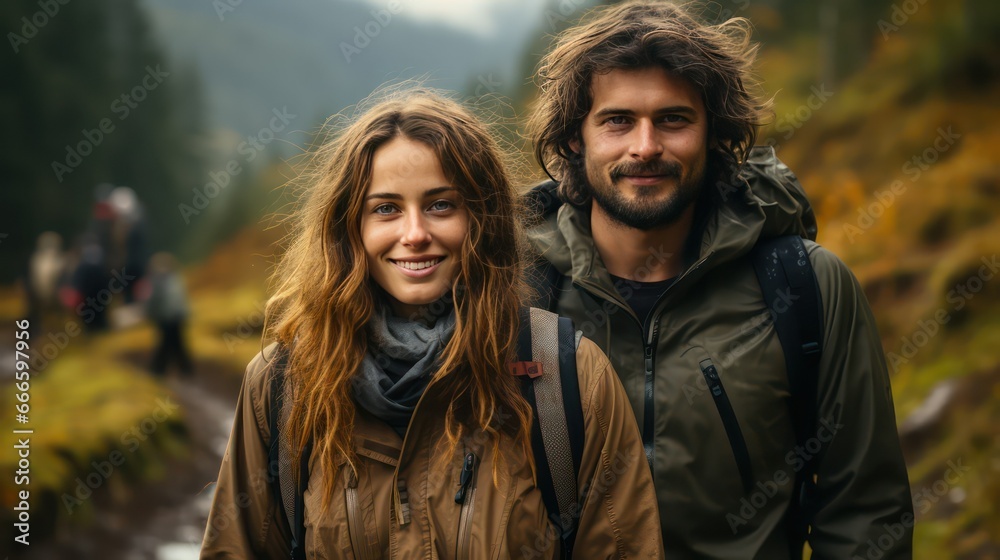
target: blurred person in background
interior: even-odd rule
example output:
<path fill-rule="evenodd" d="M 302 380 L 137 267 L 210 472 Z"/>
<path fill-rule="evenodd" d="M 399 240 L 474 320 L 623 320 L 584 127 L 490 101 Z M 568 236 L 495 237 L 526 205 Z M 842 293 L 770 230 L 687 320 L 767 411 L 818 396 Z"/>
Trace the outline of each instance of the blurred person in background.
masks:
<path fill-rule="evenodd" d="M 190 376 L 194 370 L 186 342 L 185 327 L 189 312 L 188 302 L 185 287 L 174 256 L 164 251 L 151 256 L 149 267 L 149 296 L 146 302 L 146 312 L 149 319 L 156 324 L 159 334 L 159 340 L 149 369 L 158 376 L 165 375 L 169 364 L 173 362 L 178 366 L 182 375 Z"/>
<path fill-rule="evenodd" d="M 70 284 L 71 290 L 67 290 L 64 301 L 83 321 L 85 331 L 92 333 L 103 331 L 108 328 L 108 307 L 114 294 L 109 288 L 111 278 L 106 263 L 105 252 L 93 234 L 85 234 L 81 236 L 79 258 L 71 277 Z"/>
<path fill-rule="evenodd" d="M 110 252 L 113 245 L 113 234 L 116 217 L 115 207 L 111 203 L 110 196 L 115 187 L 110 183 L 101 183 L 94 187 L 94 200 L 91 210 L 91 214 L 86 231 L 98 245 L 106 255 Z"/>
<path fill-rule="evenodd" d="M 44 325 L 46 321 L 61 311 L 59 289 L 66 280 L 67 263 L 62 248 L 62 237 L 54 232 L 48 231 L 41 233 L 36 242 L 36 248 L 29 260 L 24 286 L 27 297 L 28 317 L 33 332 L 40 333 L 45 331 Z"/>
<path fill-rule="evenodd" d="M 108 201 L 114 213 L 111 229 L 111 239 L 112 255 L 109 259 L 109 265 L 112 269 L 120 270 L 122 275 L 130 280 L 123 286 L 124 305 L 135 303 L 135 290 L 145 273 L 145 267 L 148 257 L 146 238 L 144 210 L 134 190 L 128 187 L 121 186 L 113 189 L 108 196 Z"/>

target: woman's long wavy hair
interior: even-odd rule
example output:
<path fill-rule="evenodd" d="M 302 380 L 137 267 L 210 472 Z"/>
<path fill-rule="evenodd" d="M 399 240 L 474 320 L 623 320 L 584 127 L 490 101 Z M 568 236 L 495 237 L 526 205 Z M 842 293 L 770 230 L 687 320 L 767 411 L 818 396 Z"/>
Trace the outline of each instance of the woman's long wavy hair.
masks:
<path fill-rule="evenodd" d="M 355 470 L 358 464 L 352 441 L 355 413 L 351 385 L 368 348 L 366 325 L 382 295 L 369 275 L 361 232 L 364 196 L 371 180 L 373 158 L 379 147 L 400 136 L 424 144 L 436 153 L 445 174 L 459 191 L 469 218 L 469 231 L 461 250 L 461 263 L 450 294 L 456 315 L 455 332 L 441 354 L 431 382 L 442 387 L 451 400 L 444 417 L 447 437 L 453 450 L 470 430 L 486 434 L 497 452 L 501 436 L 512 437 L 529 458 L 532 413 L 508 367 L 516 354 L 520 307 L 525 293 L 521 262 L 526 249 L 517 220 L 516 196 L 499 148 L 484 123 L 457 103 L 430 91 L 409 89 L 392 93 L 343 127 L 313 154 L 304 204 L 292 216 L 296 227 L 289 246 L 274 273 L 275 293 L 267 303 L 267 337 L 279 341 L 289 352 L 286 379 L 296 390 L 286 427 L 295 460 L 311 437 L 327 487 L 332 489 L 341 459 Z"/>
<path fill-rule="evenodd" d="M 581 126 L 592 105 L 592 76 L 618 69 L 639 69 L 659 67 L 690 82 L 702 95 L 709 121 L 708 161 L 714 177 L 729 177 L 736 173 L 756 139 L 757 131 L 768 112 L 770 101 L 760 101 L 752 91 L 759 86 L 749 73 L 759 46 L 750 42 L 750 26 L 746 18 L 733 18 L 716 25 L 701 24 L 691 10 L 670 3 L 642 0 L 597 8 L 584 16 L 585 23 L 569 29 L 556 38 L 554 47 L 541 61 L 535 78 L 541 93 L 526 127 L 538 162 L 549 176 L 560 182 L 559 195 L 565 200 L 580 206 L 590 203 L 589 189 L 573 180 L 572 165 L 579 165 L 580 156 L 570 149 L 571 142 L 578 141 L 582 146 Z"/>

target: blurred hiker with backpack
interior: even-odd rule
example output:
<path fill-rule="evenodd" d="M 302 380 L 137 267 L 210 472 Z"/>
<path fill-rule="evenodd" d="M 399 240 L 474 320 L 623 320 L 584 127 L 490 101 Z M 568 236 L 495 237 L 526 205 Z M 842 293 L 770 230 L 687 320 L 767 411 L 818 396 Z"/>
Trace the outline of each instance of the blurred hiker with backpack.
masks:
<path fill-rule="evenodd" d="M 114 257 L 110 263 L 111 269 L 120 269 L 121 273 L 135 279 L 124 286 L 124 304 L 129 305 L 135 301 L 135 290 L 141 283 L 146 273 L 146 265 L 150 255 L 146 248 L 146 220 L 143 207 L 134 190 L 125 186 L 118 186 L 111 191 L 108 200 L 114 212 L 114 219 L 112 223 L 111 237 Z"/>
<path fill-rule="evenodd" d="M 514 191 L 493 138 L 474 115 L 453 102 L 429 93 L 407 92 L 375 104 L 320 150 L 293 240 L 276 272 L 277 290 L 268 305 L 268 335 L 275 341 L 248 365 L 203 544 L 201 558 L 415 558 L 569 557 L 588 558 L 662 558 L 655 497 L 638 430 L 620 382 L 603 353 L 590 340 L 578 338 L 570 322 L 542 310 L 524 308 L 525 287 Z"/>
<path fill-rule="evenodd" d="M 150 367 L 153 373 L 160 376 L 165 375 L 168 365 L 175 362 L 184 376 L 192 375 L 192 364 L 185 338 L 185 329 L 189 311 L 187 297 L 182 277 L 179 272 L 176 259 L 169 253 L 161 252 L 153 255 L 150 259 L 148 285 L 149 295 L 146 305 L 147 316 L 155 323 L 159 332 L 159 340 Z"/>
<path fill-rule="evenodd" d="M 874 318 L 856 279 L 838 258 L 815 243 L 815 218 L 794 175 L 766 148 L 751 149 L 768 104 L 755 96 L 750 71 L 757 47 L 750 43 L 748 21 L 738 18 L 713 25 L 703 23 L 685 9 L 665 2 L 643 1 L 601 7 L 559 37 L 537 71 L 540 95 L 527 128 L 538 161 L 554 180 L 534 188 L 527 200 L 537 213 L 529 234 L 540 259 L 535 279 L 542 297 L 538 305 L 570 318 L 607 353 L 624 385 L 641 430 L 646 457 L 657 489 L 665 551 L 672 558 L 736 558 L 799 559 L 807 541 L 814 558 L 910 558 L 914 519 L 907 475 L 898 439 L 888 375 Z"/>
<path fill-rule="evenodd" d="M 29 258 L 26 274 L 24 276 L 24 287 L 27 297 L 27 315 L 34 335 L 38 336 L 47 331 L 44 324 L 49 320 L 53 320 L 62 313 L 59 291 L 68 278 L 67 260 L 62 248 L 62 238 L 58 233 L 47 231 L 39 235 L 36 242 L 36 248 Z"/>

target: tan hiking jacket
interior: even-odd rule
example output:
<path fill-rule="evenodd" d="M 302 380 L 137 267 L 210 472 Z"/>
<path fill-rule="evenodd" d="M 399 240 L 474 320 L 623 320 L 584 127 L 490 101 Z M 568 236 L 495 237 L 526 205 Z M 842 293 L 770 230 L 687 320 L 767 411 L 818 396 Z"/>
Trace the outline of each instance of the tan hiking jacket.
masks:
<path fill-rule="evenodd" d="M 508 465 L 493 483 L 491 445 L 475 434 L 465 439 L 451 459 L 439 460 L 444 439 L 443 414 L 448 398 L 432 380 L 419 401 L 404 440 L 386 424 L 360 409 L 356 412 L 355 447 L 361 466 L 356 474 L 344 467 L 333 488 L 324 488 L 316 453 L 311 457 L 309 485 L 304 496 L 307 558 L 450 558 L 489 559 L 558 557 L 558 543 L 525 457 L 512 445 L 501 446 Z M 585 444 L 580 472 L 580 490 L 588 489 L 581 503 L 575 548 L 577 558 L 659 558 L 663 557 L 655 495 L 635 420 L 623 389 L 606 357 L 594 343 L 584 338 L 576 353 L 585 428 Z M 270 366 L 260 354 L 248 366 L 227 451 L 222 464 L 200 558 L 288 558 L 291 534 L 282 504 L 274 500 L 268 476 Z M 475 456 L 472 476 L 461 504 L 456 501 L 462 469 L 470 452 Z M 320 514 L 322 494 L 332 492 L 332 503 L 326 515 Z"/>

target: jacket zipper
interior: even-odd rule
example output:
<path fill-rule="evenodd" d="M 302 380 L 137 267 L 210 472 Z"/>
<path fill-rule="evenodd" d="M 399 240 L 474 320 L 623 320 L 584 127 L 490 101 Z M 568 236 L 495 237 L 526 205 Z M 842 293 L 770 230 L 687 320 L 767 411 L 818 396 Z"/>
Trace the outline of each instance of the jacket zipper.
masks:
<path fill-rule="evenodd" d="M 717 370 L 710 360 L 704 360 L 700 366 L 724 426 L 738 468 L 745 493 L 749 494 L 752 488 L 752 470 L 747 446 L 738 422 Z"/>
<path fill-rule="evenodd" d="M 645 371 L 644 404 L 642 438 L 646 458 L 651 472 L 653 471 L 654 460 L 655 406 L 654 398 L 655 358 L 655 350 L 658 339 L 660 315 L 656 315 L 648 341 L 644 341 L 644 359 Z"/>
<path fill-rule="evenodd" d="M 472 521 L 476 498 L 476 488 L 475 473 L 477 458 L 475 454 L 470 452 L 465 457 L 460 477 L 460 487 L 455 496 L 455 502 L 461 504 L 458 534 L 456 559 L 462 559 L 471 558 L 470 541 L 472 530 Z"/>
<path fill-rule="evenodd" d="M 348 479 L 345 491 L 345 498 L 348 516 L 348 524 L 349 532 L 355 554 L 358 559 L 363 560 L 373 559 L 374 556 L 369 549 L 367 539 L 363 527 L 363 523 L 358 496 L 358 480 L 356 474 L 347 467 L 344 468 L 348 470 Z"/>
<path fill-rule="evenodd" d="M 714 255 L 714 251 L 704 256 L 686 270 L 667 288 L 654 305 L 651 315 L 655 317 L 650 331 L 650 324 L 636 317 L 634 312 L 628 306 L 621 303 L 617 293 L 612 295 L 596 284 L 588 282 L 577 282 L 582 286 L 598 293 L 607 300 L 615 303 L 634 317 L 643 331 L 644 375 L 644 399 L 642 435 L 643 447 L 650 470 L 653 471 L 655 442 L 655 395 L 654 391 L 655 371 L 655 349 L 657 344 L 659 332 L 659 322 L 662 312 L 661 305 L 667 292 L 675 286 L 682 280 L 698 269 Z"/>

